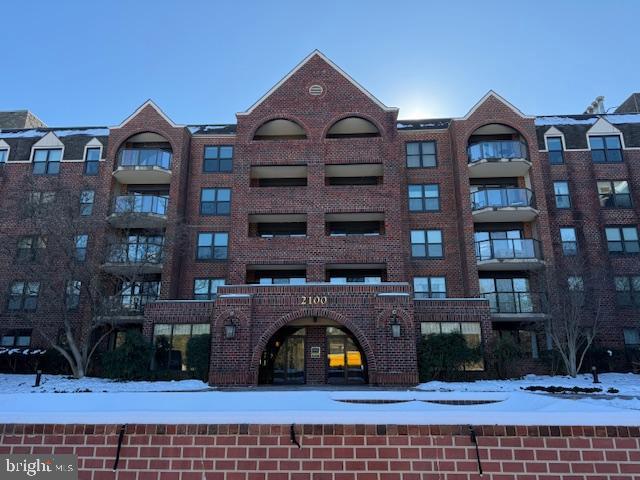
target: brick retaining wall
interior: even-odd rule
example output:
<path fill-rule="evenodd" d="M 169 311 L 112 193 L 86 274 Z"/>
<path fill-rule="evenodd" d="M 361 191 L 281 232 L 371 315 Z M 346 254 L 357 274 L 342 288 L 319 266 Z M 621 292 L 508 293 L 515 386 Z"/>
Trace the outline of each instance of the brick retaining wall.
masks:
<path fill-rule="evenodd" d="M 1 427 L 0 453 L 50 454 L 75 453 L 79 458 L 80 480 L 350 480 L 392 480 L 425 478 L 466 479 L 479 478 L 475 450 L 471 442 L 467 426 L 346 425 L 296 425 L 295 430 L 302 449 L 290 443 L 290 425 L 127 425 L 118 471 L 112 471 L 120 425 L 5 425 Z M 640 427 L 475 426 L 485 478 L 498 480 L 521 479 L 543 479 L 636 480 L 640 478 Z"/>

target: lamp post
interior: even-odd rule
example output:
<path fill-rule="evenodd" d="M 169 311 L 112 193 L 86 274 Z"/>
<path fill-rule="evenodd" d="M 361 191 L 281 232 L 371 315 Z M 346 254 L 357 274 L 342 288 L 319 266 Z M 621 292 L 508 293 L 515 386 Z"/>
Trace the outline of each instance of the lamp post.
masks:
<path fill-rule="evenodd" d="M 392 310 L 392 315 L 390 323 L 392 336 L 394 338 L 399 338 L 401 335 L 401 325 L 398 319 L 397 314 L 397 313 L 396 309 Z"/>

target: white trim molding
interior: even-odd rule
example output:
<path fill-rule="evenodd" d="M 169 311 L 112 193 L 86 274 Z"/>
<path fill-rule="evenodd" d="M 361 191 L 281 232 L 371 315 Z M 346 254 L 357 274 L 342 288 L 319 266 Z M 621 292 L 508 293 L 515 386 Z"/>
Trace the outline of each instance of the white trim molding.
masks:
<path fill-rule="evenodd" d="M 512 104 L 505 99 L 494 91 L 493 90 L 489 90 L 469 111 L 464 117 L 453 119 L 456 120 L 466 120 L 470 118 L 481 105 L 485 103 L 488 99 L 492 97 L 502 103 L 510 109 L 519 116 L 523 118 L 535 119 L 535 116 L 530 116 L 526 115 Z"/>
<path fill-rule="evenodd" d="M 8 144 L 2 139 L 0 139 L 0 150 L 6 150 L 6 154 L 5 161 L 2 163 L 6 164 L 9 163 L 9 160 L 11 148 L 9 144 Z"/>
<path fill-rule="evenodd" d="M 95 137 L 94 136 L 85 146 L 83 152 L 83 161 L 86 161 L 87 155 L 87 150 L 90 148 L 98 148 L 100 149 L 99 156 L 99 161 L 103 161 L 104 160 L 103 155 L 103 144 Z"/>
<path fill-rule="evenodd" d="M 171 127 L 178 128 L 184 127 L 184 125 L 179 125 L 173 122 L 150 98 L 141 105 L 120 124 L 116 126 L 110 128 L 118 129 L 122 128 L 130 121 L 138 115 L 145 107 L 150 106 L 168 123 Z"/>
<path fill-rule="evenodd" d="M 64 154 L 65 146 L 56 135 L 52 132 L 48 132 L 47 134 L 35 143 L 32 147 L 30 156 L 29 161 L 21 163 L 32 163 L 36 150 L 53 149 L 61 149 L 61 163 L 64 159 Z"/>
<path fill-rule="evenodd" d="M 545 131 L 544 135 L 544 140 L 545 148 L 538 151 L 543 152 L 548 152 L 548 137 L 560 137 L 563 151 L 566 151 L 567 149 L 565 137 L 563 133 L 555 127 L 551 127 Z"/>
<path fill-rule="evenodd" d="M 259 99 L 247 110 L 243 112 L 238 112 L 236 116 L 245 116 L 250 114 L 299 70 L 307 63 L 316 56 L 320 58 L 328 64 L 332 68 L 341 75 L 384 111 L 391 112 L 397 112 L 398 108 L 392 107 L 388 107 L 385 105 L 332 61 L 321 52 L 316 49 L 305 58 Z"/>

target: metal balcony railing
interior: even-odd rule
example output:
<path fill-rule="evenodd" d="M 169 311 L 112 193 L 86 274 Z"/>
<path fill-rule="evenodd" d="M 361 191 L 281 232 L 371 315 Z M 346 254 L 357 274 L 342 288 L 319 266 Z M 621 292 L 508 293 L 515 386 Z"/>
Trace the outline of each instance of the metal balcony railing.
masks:
<path fill-rule="evenodd" d="M 526 207 L 535 207 L 534 195 L 531 190 L 524 188 L 488 188 L 490 189 L 481 190 L 471 193 L 470 197 L 471 199 L 472 211 L 488 208 Z"/>
<path fill-rule="evenodd" d="M 547 295 L 543 292 L 493 292 L 491 293 L 481 293 L 481 296 L 489 301 L 490 307 L 492 313 L 507 314 L 519 314 L 546 313 L 548 309 Z"/>
<path fill-rule="evenodd" d="M 163 237 L 158 237 L 146 242 L 126 242 L 113 244 L 110 248 L 106 259 L 107 263 L 141 265 L 154 265 L 162 263 L 163 257 Z"/>
<path fill-rule="evenodd" d="M 118 156 L 118 166 L 123 168 L 154 167 L 158 167 L 166 170 L 170 169 L 172 157 L 172 153 L 169 151 L 161 149 L 143 148 L 121 149 Z"/>
<path fill-rule="evenodd" d="M 539 241 L 532 239 L 494 239 L 490 240 L 478 241 L 475 244 L 476 255 L 478 261 L 516 259 L 542 259 L 541 250 Z"/>
<path fill-rule="evenodd" d="M 514 159 L 514 158 L 523 159 L 528 159 L 528 153 L 527 146 L 524 142 L 515 140 L 500 140 L 496 141 L 483 141 L 469 145 L 468 152 L 469 164 L 483 160 Z"/>
<path fill-rule="evenodd" d="M 118 214 L 144 214 L 167 215 L 168 197 L 153 195 L 124 195 L 115 197 L 113 213 Z"/>

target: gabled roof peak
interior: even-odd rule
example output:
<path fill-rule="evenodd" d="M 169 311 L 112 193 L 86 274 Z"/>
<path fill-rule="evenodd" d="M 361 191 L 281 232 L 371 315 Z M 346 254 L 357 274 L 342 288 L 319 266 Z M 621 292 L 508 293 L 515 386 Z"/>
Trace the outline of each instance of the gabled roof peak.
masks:
<path fill-rule="evenodd" d="M 300 69 L 312 59 L 316 57 L 320 58 L 352 84 L 370 99 L 384 111 L 396 111 L 399 109 L 392 107 L 388 107 L 385 105 L 372 94 L 350 76 L 318 49 L 315 49 L 308 55 L 286 75 L 278 82 L 264 95 L 248 109 L 246 111 L 237 113 L 238 116 L 248 115 L 267 99 L 275 91 Z"/>
<path fill-rule="evenodd" d="M 466 120 L 483 104 L 490 98 L 492 97 L 502 103 L 518 115 L 524 118 L 534 118 L 536 117 L 526 115 L 503 97 L 493 90 L 489 90 L 469 111 L 465 116 L 459 120 Z"/>
<path fill-rule="evenodd" d="M 165 121 L 175 128 L 179 128 L 183 126 L 174 123 L 158 106 L 152 99 L 148 99 L 141 105 L 120 124 L 111 128 L 120 128 L 124 127 L 127 123 L 137 116 L 142 110 L 148 106 L 152 107 Z"/>

